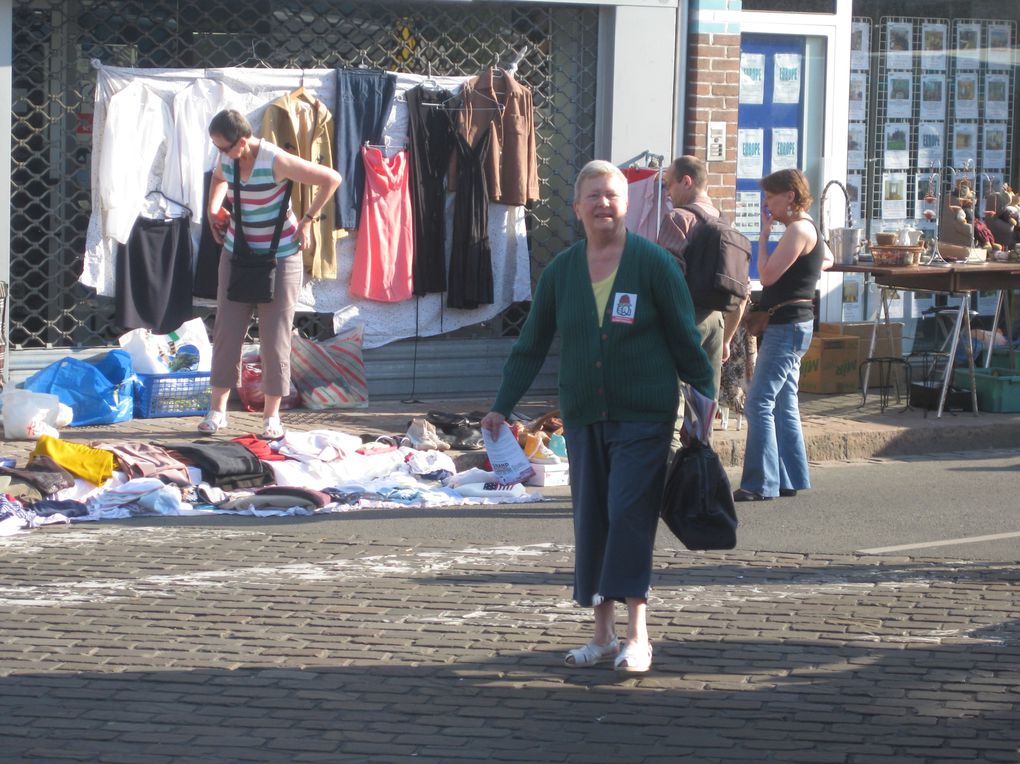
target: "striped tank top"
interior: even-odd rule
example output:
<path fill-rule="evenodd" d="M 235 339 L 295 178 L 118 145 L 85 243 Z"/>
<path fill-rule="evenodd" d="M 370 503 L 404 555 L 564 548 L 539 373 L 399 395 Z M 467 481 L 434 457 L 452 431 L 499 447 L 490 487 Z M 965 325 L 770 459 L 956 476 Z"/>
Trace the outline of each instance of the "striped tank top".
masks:
<path fill-rule="evenodd" d="M 269 252 L 286 189 L 287 181 L 279 183 L 274 180 L 273 169 L 275 159 L 282 149 L 265 140 L 261 140 L 259 150 L 249 180 L 240 182 L 242 217 L 245 237 L 253 253 L 265 255 Z M 300 251 L 296 216 L 289 208 L 283 225 L 276 258 L 292 256 Z M 234 162 L 221 154 L 220 169 L 227 182 L 227 199 L 236 209 L 236 203 L 233 198 Z M 235 215 L 230 218 L 224 244 L 228 251 L 233 253 Z"/>

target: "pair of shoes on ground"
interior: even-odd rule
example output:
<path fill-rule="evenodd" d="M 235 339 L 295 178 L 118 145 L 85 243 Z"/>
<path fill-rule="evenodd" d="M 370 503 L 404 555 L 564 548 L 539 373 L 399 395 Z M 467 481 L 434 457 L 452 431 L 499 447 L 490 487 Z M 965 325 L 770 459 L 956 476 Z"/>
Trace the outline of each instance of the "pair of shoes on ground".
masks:
<path fill-rule="evenodd" d="M 608 644 L 600 645 L 592 641 L 581 647 L 569 650 L 563 661 L 566 665 L 574 667 L 588 667 L 612 660 L 616 671 L 628 673 L 645 673 L 651 668 L 652 658 L 652 647 L 650 642 L 641 643 L 629 641 L 622 645 L 617 638 L 613 637 Z"/>
<path fill-rule="evenodd" d="M 449 449 L 450 445 L 439 437 L 435 426 L 425 418 L 416 417 L 411 420 L 404 439 L 410 447 L 419 450 L 432 450 L 445 451 Z"/>
<path fill-rule="evenodd" d="M 201 433 L 211 435 L 226 427 L 228 422 L 226 412 L 210 410 L 196 428 Z M 285 430 L 278 415 L 263 419 L 263 432 L 262 437 L 271 440 L 276 440 L 285 436 Z"/>
<path fill-rule="evenodd" d="M 763 495 L 743 488 L 740 488 L 733 492 L 733 498 L 735 502 L 758 501 L 770 501 L 775 497 L 767 497 Z M 798 491 L 794 489 L 783 489 L 781 488 L 779 492 L 780 497 L 788 498 L 789 497 L 795 497 Z"/>

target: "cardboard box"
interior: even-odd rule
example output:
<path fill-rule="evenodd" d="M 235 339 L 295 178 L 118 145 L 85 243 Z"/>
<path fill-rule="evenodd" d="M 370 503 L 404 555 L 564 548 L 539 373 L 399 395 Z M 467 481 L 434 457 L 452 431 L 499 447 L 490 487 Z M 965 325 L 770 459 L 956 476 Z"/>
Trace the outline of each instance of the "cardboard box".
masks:
<path fill-rule="evenodd" d="M 812 393 L 845 393 L 854 392 L 859 389 L 858 365 L 859 338 L 845 335 L 828 335 L 818 334 L 813 337 L 809 350 L 801 360 L 799 387 L 801 392 Z"/>
<path fill-rule="evenodd" d="M 544 487 L 561 486 L 569 485 L 569 465 L 565 461 L 558 464 L 539 464 L 531 463 L 534 470 L 534 475 L 525 481 L 525 485 L 530 486 Z"/>
<path fill-rule="evenodd" d="M 867 358 L 872 330 L 874 322 L 857 322 L 839 323 L 821 322 L 819 326 L 819 334 L 828 336 L 839 335 L 855 336 L 859 338 L 857 362 L 859 367 Z M 885 357 L 902 358 L 902 343 L 903 323 L 895 322 L 888 324 L 880 322 L 877 330 L 875 349 L 871 352 L 872 357 Z M 877 367 L 873 367 L 869 379 L 869 389 L 879 386 Z M 896 371 L 898 383 L 901 389 L 905 389 L 904 372 L 900 369 Z"/>

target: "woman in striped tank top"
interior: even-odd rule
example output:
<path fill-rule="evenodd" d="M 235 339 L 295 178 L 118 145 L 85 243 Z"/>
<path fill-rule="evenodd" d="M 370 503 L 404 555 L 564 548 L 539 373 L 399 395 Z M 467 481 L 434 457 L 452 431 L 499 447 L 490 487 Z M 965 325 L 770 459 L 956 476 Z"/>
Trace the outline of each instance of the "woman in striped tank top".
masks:
<path fill-rule="evenodd" d="M 302 250 L 311 240 L 313 224 L 342 181 L 340 175 L 330 167 L 309 162 L 270 143 L 254 137 L 248 120 L 236 110 L 223 110 L 213 118 L 208 129 L 211 140 L 220 153 L 210 185 L 208 215 L 216 242 L 224 245 L 220 257 L 211 377 L 212 397 L 210 410 L 198 427 L 199 431 L 210 435 L 226 425 L 226 408 L 230 390 L 240 382 L 241 350 L 253 308 L 257 308 L 264 395 L 264 437 L 276 439 L 285 434 L 279 415 L 280 399 L 289 392 L 292 323 L 303 274 Z M 226 295 L 235 233 L 235 219 L 221 207 L 227 199 L 235 210 L 240 203 L 245 238 L 254 254 L 269 253 L 289 181 L 317 187 L 308 212 L 299 222 L 288 204 L 276 253 L 274 301 L 256 305 L 233 302 Z M 235 160 L 240 172 L 240 201 L 233 198 Z"/>

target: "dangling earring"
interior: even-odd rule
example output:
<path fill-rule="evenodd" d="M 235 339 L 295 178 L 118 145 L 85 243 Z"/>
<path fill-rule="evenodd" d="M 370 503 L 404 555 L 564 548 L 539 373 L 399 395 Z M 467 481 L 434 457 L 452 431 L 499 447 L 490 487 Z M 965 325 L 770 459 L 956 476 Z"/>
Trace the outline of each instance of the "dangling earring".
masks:
<path fill-rule="evenodd" d="M 794 213 L 794 211 L 792 207 L 792 205 L 788 205 L 786 212 L 787 217 L 792 217 Z"/>

